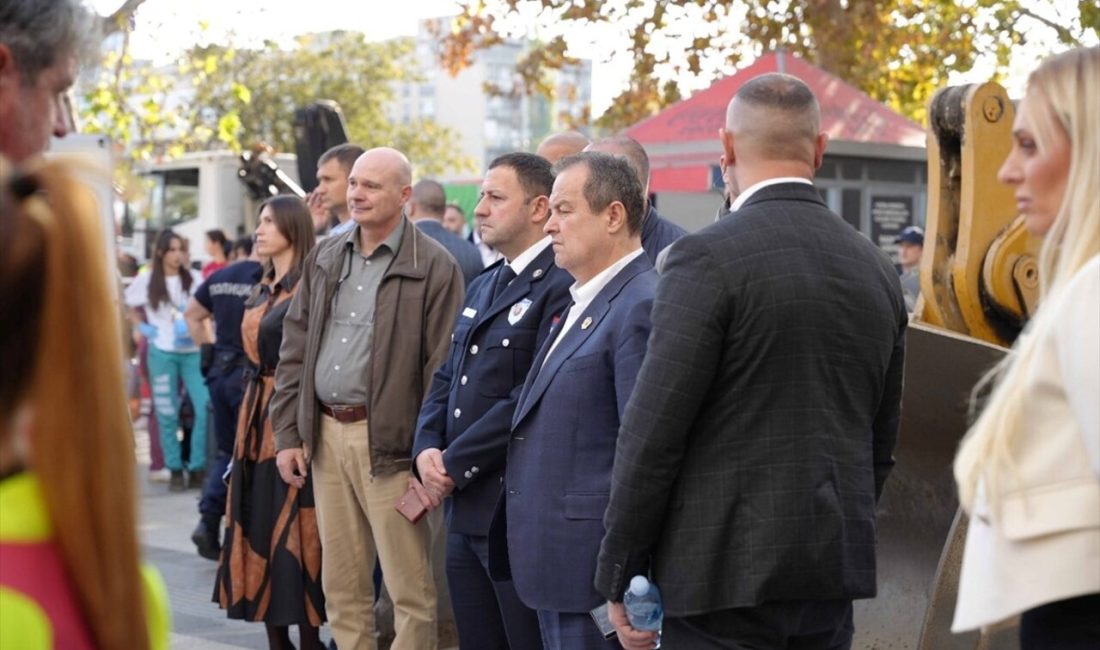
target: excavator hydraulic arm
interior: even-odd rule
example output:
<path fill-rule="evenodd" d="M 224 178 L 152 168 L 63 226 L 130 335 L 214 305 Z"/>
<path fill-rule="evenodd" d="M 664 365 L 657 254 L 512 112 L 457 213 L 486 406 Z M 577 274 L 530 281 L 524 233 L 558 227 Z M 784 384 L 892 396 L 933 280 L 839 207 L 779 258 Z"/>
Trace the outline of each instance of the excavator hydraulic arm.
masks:
<path fill-rule="evenodd" d="M 999 84 L 984 84 L 945 88 L 935 95 L 929 109 L 928 145 L 929 189 L 924 251 L 920 272 L 921 295 L 911 319 L 908 336 L 901 426 L 895 455 L 897 461 L 879 505 L 878 598 L 856 602 L 854 648 L 912 648 L 922 650 L 1010 650 L 1017 647 L 1013 630 L 990 635 L 950 633 L 967 521 L 958 506 L 952 471 L 953 458 L 968 425 L 971 388 L 1000 360 L 1036 307 L 1038 293 L 1037 242 L 1027 234 L 1022 217 L 1016 216 L 1012 189 L 997 181 L 997 173 L 1010 149 L 1014 107 Z"/>

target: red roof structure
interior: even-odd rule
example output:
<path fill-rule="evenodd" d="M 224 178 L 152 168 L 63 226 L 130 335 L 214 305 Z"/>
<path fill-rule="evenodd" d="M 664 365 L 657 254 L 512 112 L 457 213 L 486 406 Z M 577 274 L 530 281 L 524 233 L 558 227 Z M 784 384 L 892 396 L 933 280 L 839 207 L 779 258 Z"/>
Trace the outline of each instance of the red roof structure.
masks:
<path fill-rule="evenodd" d="M 789 53 L 775 52 L 761 57 L 732 76 L 725 78 L 627 129 L 624 134 L 640 141 L 650 154 L 652 165 L 651 191 L 704 191 L 710 188 L 710 166 L 716 165 L 720 149 L 717 131 L 724 126 L 727 104 L 744 82 L 761 74 L 779 72 L 793 75 L 806 83 L 816 96 L 821 106 L 821 129 L 829 135 L 831 141 L 924 148 L 926 133 L 920 125 L 898 114 L 837 77 Z"/>

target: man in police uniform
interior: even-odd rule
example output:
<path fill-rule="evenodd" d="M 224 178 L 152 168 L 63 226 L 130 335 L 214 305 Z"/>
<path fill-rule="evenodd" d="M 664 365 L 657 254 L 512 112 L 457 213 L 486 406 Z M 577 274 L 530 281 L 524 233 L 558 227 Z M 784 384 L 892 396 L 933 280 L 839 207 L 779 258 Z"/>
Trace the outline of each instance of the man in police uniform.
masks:
<path fill-rule="evenodd" d="M 537 615 L 519 601 L 511 582 L 493 582 L 488 575 L 487 532 L 499 498 L 511 421 L 522 382 L 550 328 L 569 302 L 572 277 L 554 264 L 554 253 L 542 229 L 548 217 L 548 197 L 554 181 L 550 165 L 544 158 L 526 153 L 511 153 L 493 160 L 486 175 L 475 214 L 484 240 L 506 258 L 481 274 L 469 287 L 466 301 L 455 327 L 450 355 L 433 379 L 432 389 L 420 413 L 413 453 L 416 467 L 433 507 L 450 494 L 448 513 L 447 573 L 461 648 L 541 648 Z"/>

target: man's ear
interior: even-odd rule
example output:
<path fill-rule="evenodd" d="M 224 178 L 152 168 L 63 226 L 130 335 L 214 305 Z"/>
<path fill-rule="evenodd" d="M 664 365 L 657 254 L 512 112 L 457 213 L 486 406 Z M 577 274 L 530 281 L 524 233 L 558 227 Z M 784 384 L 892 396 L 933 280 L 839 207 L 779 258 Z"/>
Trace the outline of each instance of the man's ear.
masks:
<path fill-rule="evenodd" d="M 828 134 L 823 132 L 818 134 L 815 140 L 814 165 L 814 169 L 816 170 L 820 168 L 823 162 L 823 158 L 828 141 Z"/>
<path fill-rule="evenodd" d="M 607 220 L 607 226 L 609 234 L 614 234 L 627 227 L 627 215 L 625 207 L 620 201 L 613 201 L 607 208 L 605 212 Z"/>
<path fill-rule="evenodd" d="M 725 166 L 730 167 L 735 164 L 734 143 L 734 134 L 724 128 L 719 128 L 719 137 L 723 150 L 723 155 Z"/>
<path fill-rule="evenodd" d="M 544 224 L 549 215 L 549 204 L 548 197 L 544 195 L 539 195 L 530 201 L 528 205 L 530 222 L 534 224 Z"/>

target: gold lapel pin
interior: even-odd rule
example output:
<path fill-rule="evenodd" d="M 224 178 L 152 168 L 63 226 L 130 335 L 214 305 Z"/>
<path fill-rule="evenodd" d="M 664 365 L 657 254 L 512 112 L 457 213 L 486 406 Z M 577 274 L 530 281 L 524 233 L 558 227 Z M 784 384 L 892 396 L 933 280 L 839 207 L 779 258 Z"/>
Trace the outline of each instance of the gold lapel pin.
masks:
<path fill-rule="evenodd" d="M 592 318 L 590 317 L 586 317 L 584 321 L 582 322 L 581 329 L 584 330 L 588 329 L 591 326 L 592 322 Z"/>

